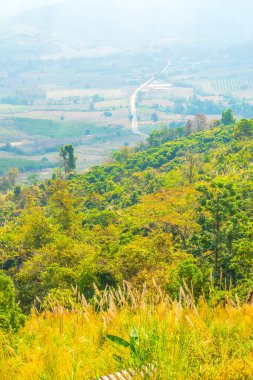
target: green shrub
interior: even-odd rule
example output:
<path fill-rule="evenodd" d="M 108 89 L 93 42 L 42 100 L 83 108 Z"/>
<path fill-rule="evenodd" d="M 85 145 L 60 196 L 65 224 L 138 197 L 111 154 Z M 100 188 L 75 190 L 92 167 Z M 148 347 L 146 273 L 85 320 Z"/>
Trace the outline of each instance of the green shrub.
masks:
<path fill-rule="evenodd" d="M 19 307 L 17 303 L 16 304 L 15 289 L 13 283 L 10 277 L 9 277 L 2 272 L 0 272 L 0 329 L 7 331 L 13 330 L 16 331 L 23 325 L 25 319 L 21 312 Z"/>

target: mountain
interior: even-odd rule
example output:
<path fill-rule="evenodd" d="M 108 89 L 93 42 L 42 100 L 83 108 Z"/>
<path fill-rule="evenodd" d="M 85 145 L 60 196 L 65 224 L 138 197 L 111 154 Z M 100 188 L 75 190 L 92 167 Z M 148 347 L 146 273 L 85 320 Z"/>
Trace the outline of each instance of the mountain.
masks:
<path fill-rule="evenodd" d="M 6 60 L 11 59 L 31 59 L 40 58 L 43 54 L 55 52 L 59 51 L 59 45 L 57 41 L 53 39 L 51 35 L 46 30 L 40 29 L 36 26 L 32 24 L 20 23 L 14 23 L 0 30 L 0 44 L 1 58 Z"/>
<path fill-rule="evenodd" d="M 210 44 L 222 45 L 253 38 L 249 9 L 253 6 L 248 0 L 242 2 L 239 9 L 229 7 L 226 0 L 221 2 L 216 0 L 211 3 L 194 0 L 190 3 L 185 0 L 180 0 L 176 3 L 171 1 L 159 0 L 146 2 L 142 1 L 136 2 L 132 0 L 125 2 L 114 0 L 103 1 L 99 0 L 64 0 L 59 3 L 33 10 L 24 12 L 10 22 L 14 24 L 26 24 L 41 30 L 45 33 L 49 33 L 52 38 L 68 45 L 78 44 L 84 47 L 97 46 L 111 46 L 121 48 L 128 46 L 142 46 L 161 39 L 169 41 L 176 38 L 186 40 L 208 40 Z"/>

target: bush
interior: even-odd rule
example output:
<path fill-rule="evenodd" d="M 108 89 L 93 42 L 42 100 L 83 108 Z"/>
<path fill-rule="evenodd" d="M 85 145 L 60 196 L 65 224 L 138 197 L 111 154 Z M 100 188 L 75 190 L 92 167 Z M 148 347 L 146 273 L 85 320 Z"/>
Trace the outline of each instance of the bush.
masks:
<path fill-rule="evenodd" d="M 13 283 L 10 277 L 6 276 L 3 272 L 0 272 L 0 329 L 3 329 L 4 331 L 8 331 L 12 330 L 17 331 L 24 323 L 25 318 L 23 316 L 17 303 L 16 304 L 15 289 Z"/>

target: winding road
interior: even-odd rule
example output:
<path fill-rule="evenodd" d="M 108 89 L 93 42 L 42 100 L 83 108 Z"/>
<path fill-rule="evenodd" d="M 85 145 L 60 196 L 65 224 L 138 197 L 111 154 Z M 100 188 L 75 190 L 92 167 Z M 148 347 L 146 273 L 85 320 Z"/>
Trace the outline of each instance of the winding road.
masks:
<path fill-rule="evenodd" d="M 133 133 L 144 136 L 148 136 L 147 135 L 140 131 L 138 125 L 137 106 L 137 99 L 139 92 L 143 91 L 146 87 L 150 85 L 155 79 L 155 75 L 152 76 L 152 77 L 136 89 L 132 95 L 130 100 L 130 104 L 132 117 L 132 129 Z M 171 61 L 169 61 L 166 65 L 159 73 L 165 73 L 168 69 L 171 64 Z"/>

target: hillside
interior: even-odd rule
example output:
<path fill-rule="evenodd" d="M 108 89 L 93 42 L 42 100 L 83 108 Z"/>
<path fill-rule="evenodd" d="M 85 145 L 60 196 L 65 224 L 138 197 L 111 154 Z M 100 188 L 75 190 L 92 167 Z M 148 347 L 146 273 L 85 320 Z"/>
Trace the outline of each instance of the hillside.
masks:
<path fill-rule="evenodd" d="M 28 351 L 43 346 L 43 350 L 50 350 L 57 340 L 61 351 L 74 324 L 79 342 L 70 340 L 68 346 L 80 355 L 78 345 L 82 339 L 93 339 L 103 358 L 93 353 L 89 358 L 95 357 L 105 365 L 73 378 L 90 378 L 115 369 L 115 365 L 105 357 L 112 356 L 111 348 L 104 341 L 106 332 L 126 335 L 132 325 L 137 327 L 148 341 L 149 353 L 139 357 L 135 365 L 141 365 L 157 359 L 165 371 L 165 357 L 159 356 L 170 347 L 162 338 L 162 326 L 167 329 L 175 315 L 177 302 L 184 308 L 190 326 L 209 326 L 208 331 L 199 327 L 193 335 L 185 325 L 185 316 L 180 322 L 180 330 L 175 325 L 175 336 L 169 339 L 178 339 L 177 349 L 185 347 L 193 340 L 212 341 L 213 352 L 206 350 L 206 358 L 199 359 L 200 351 L 195 352 L 196 362 L 190 364 L 190 350 L 185 360 L 192 377 L 177 378 L 201 378 L 207 372 L 206 379 L 217 378 L 239 379 L 240 371 L 250 380 L 249 367 L 243 364 L 239 351 L 239 337 L 235 320 L 242 321 L 245 353 L 248 364 L 252 355 L 252 308 L 246 304 L 239 307 L 240 303 L 247 302 L 252 298 L 253 274 L 253 238 L 252 234 L 253 214 L 253 121 L 242 120 L 234 125 L 218 127 L 179 138 L 165 129 L 160 132 L 153 132 L 146 143 L 132 149 L 125 147 L 116 153 L 112 161 L 93 168 L 83 174 L 73 173 L 64 178 L 60 173 L 55 178 L 30 187 L 17 187 L 0 197 L 0 264 L 2 269 L 14 282 L 21 311 L 14 308 L 16 317 L 6 316 L 2 325 L 7 331 L 10 327 L 17 328 L 22 323 L 21 312 L 29 315 L 32 306 L 36 306 L 35 314 L 21 334 L 37 342 L 18 347 L 17 354 L 25 372 L 20 372 L 18 378 L 32 378 L 24 358 Z M 102 291 L 107 286 L 116 288 L 124 282 L 131 283 L 138 300 L 134 306 L 123 299 L 120 289 L 115 308 L 111 309 L 111 301 L 103 301 Z M 83 295 L 83 305 L 92 315 L 86 330 L 78 324 L 77 292 Z M 53 372 L 53 365 L 45 361 L 52 360 L 45 354 L 41 371 L 34 378 L 58 378 Z M 146 312 L 142 315 L 141 297 L 144 282 L 148 298 Z M 55 306 L 66 307 L 66 331 L 62 332 L 61 312 Z M 151 356 L 152 334 L 158 334 L 157 347 L 157 357 Z M 229 340 L 228 325 L 234 327 L 234 347 Z M 53 343 L 39 334 L 46 335 L 50 325 L 52 337 L 57 334 Z M 128 354 L 126 360 L 117 363 L 116 368 L 132 364 Z M 179 361 L 175 361 L 175 367 L 167 378 L 179 371 Z M 228 316 L 221 305 L 226 303 L 231 307 Z M 217 342 L 223 340 L 225 352 L 221 353 Z M 229 362 L 232 367 L 232 378 L 225 370 Z M 97 317 L 102 329 L 94 332 Z M 202 359 L 206 372 L 195 364 Z M 219 365 L 211 367 L 216 358 L 222 358 Z M 55 330 L 59 321 L 61 338 Z M 36 362 L 37 353 L 31 360 L 32 367 Z M 48 310 L 40 318 L 39 311 Z M 155 302 L 154 294 L 161 294 Z M 210 319 L 214 312 L 218 319 Z M 29 334 L 29 327 L 33 332 L 33 339 Z M 179 339 L 186 339 L 180 347 Z M 2 377 L 7 374 L 3 366 Z M 61 378 L 68 378 L 65 371 Z M 6 357 L 0 350 L 0 358 Z M 154 330 L 157 322 L 160 329 Z"/>
<path fill-rule="evenodd" d="M 67 289 L 73 284 L 77 284 L 85 295 L 89 295 L 89 283 L 96 282 L 98 286 L 115 285 L 123 280 L 134 281 L 151 281 L 157 274 L 167 290 L 171 286 L 168 274 L 172 269 L 175 276 L 185 261 L 186 271 L 189 265 L 200 274 L 201 280 L 196 286 L 202 289 L 202 285 L 208 286 L 211 271 L 218 285 L 222 281 L 223 286 L 241 289 L 250 278 L 252 203 L 252 139 L 242 123 L 248 123 L 251 127 L 251 122 L 241 121 L 236 127 L 226 126 L 180 138 L 160 144 L 155 132 L 149 139 L 149 145 L 140 147 L 136 152 L 126 147 L 116 153 L 113 162 L 95 167 L 85 174 L 72 174 L 64 180 L 60 177 L 32 187 L 18 187 L 1 198 L 1 267 L 12 275 L 20 292 L 19 298 L 24 306 L 30 306 L 36 296 L 42 297 L 53 288 Z"/>

